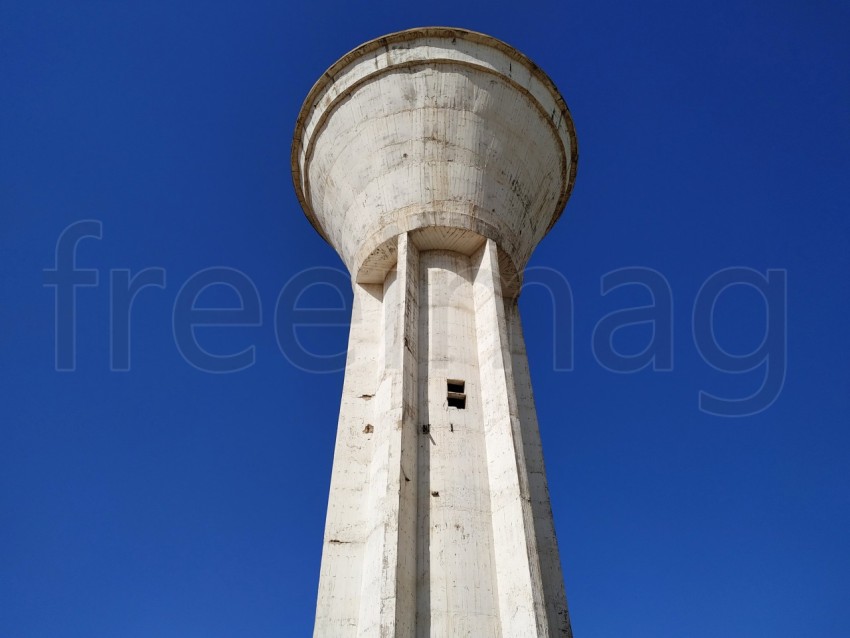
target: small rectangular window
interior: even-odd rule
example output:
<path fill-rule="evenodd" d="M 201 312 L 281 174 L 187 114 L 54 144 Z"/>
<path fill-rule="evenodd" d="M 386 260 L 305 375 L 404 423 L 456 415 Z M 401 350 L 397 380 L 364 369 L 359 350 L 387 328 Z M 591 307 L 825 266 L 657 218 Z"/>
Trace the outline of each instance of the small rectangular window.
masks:
<path fill-rule="evenodd" d="M 465 383 L 463 380 L 447 379 L 447 403 L 449 407 L 453 407 L 459 409 L 465 409 L 466 405 Z"/>
<path fill-rule="evenodd" d="M 447 379 L 447 388 L 448 392 L 463 393 L 465 389 L 465 382 L 462 380 Z"/>
<path fill-rule="evenodd" d="M 453 407 L 459 409 L 465 409 L 466 401 L 465 395 L 457 396 L 453 396 L 449 395 L 447 399 L 449 407 Z"/>

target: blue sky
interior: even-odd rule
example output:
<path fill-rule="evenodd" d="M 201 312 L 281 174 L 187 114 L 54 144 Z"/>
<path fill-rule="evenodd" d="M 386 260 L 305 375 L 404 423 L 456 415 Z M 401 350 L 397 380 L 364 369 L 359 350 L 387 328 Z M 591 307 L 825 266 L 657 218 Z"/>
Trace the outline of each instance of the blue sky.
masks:
<path fill-rule="evenodd" d="M 565 215 L 531 258 L 537 282 L 566 277 L 574 299 L 572 322 L 541 286 L 528 287 L 521 302 L 574 631 L 579 638 L 836 637 L 850 636 L 850 479 L 848 287 L 850 132 L 850 10 L 840 2 L 649 2 L 222 3 L 6 2 L 0 6 L 0 238 L 2 307 L 0 318 L 0 632 L 2 638 L 216 638 L 308 635 L 311 629 L 342 374 L 310 372 L 311 364 L 332 368 L 348 337 L 345 327 L 302 328 L 299 337 L 311 356 L 296 361 L 284 338 L 293 296 L 286 284 L 307 268 L 342 269 L 341 263 L 301 214 L 289 177 L 289 148 L 296 115 L 313 81 L 344 52 L 373 37 L 412 26 L 453 25 L 489 33 L 520 49 L 546 70 L 565 95 L 575 120 L 581 154 L 576 186 Z M 648 288 L 633 283 L 601 294 L 605 275 L 631 266 L 659 273 L 672 304 L 672 369 L 617 372 L 602 364 L 592 336 L 605 315 L 650 303 Z M 244 311 L 242 326 L 197 328 L 198 344 L 219 356 L 248 351 L 250 366 L 219 375 L 190 364 L 172 327 L 175 304 L 209 268 L 223 268 L 255 292 L 260 306 Z M 76 248 L 76 267 L 97 271 L 98 286 L 77 287 L 75 370 L 56 370 L 54 289 L 47 286 L 61 232 L 81 220 L 95 220 L 101 238 L 83 237 Z M 755 369 L 732 373 L 732 358 L 713 368 L 691 330 L 700 289 L 728 268 L 783 272 L 787 290 L 766 302 L 753 285 L 733 285 L 714 296 L 714 344 L 738 357 L 757 352 L 769 325 L 774 330 Z M 116 370 L 110 354 L 110 278 L 145 269 L 155 283 L 138 292 L 132 310 L 129 370 Z M 732 419 L 700 410 L 700 391 L 731 400 L 757 394 L 771 365 L 773 374 L 770 404 Z M 619 354 L 639 354 L 653 337 L 650 324 L 621 328 L 612 343 Z M 326 285 L 309 287 L 297 301 L 305 307 L 348 305 L 351 297 Z M 218 284 L 200 293 L 198 306 L 231 309 L 240 303 L 232 288 Z M 339 282 L 332 269 L 306 275 Z M 569 345 L 573 369 L 561 369 Z"/>

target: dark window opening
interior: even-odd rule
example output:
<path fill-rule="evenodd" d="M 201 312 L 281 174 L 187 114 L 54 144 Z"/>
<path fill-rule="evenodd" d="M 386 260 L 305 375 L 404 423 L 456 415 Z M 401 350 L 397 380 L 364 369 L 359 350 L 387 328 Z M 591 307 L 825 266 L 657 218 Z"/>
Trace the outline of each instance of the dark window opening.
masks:
<path fill-rule="evenodd" d="M 459 409 L 465 409 L 466 403 L 466 397 L 462 395 L 463 396 L 453 396 L 449 395 L 447 399 L 449 407 L 453 407 Z"/>
<path fill-rule="evenodd" d="M 459 409 L 465 409 L 466 405 L 465 383 L 463 380 L 447 379 L 447 402 L 449 407 L 453 407 Z"/>
<path fill-rule="evenodd" d="M 465 382 L 461 380 L 447 379 L 447 388 L 448 392 L 453 393 L 463 393 L 465 388 Z"/>

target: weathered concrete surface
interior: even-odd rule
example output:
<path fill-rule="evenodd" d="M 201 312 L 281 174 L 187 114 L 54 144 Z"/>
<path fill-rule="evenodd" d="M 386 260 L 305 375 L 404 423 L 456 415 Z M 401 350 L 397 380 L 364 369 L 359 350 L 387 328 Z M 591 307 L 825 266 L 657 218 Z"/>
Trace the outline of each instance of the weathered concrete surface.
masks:
<path fill-rule="evenodd" d="M 354 279 L 354 308 L 330 492 L 314 635 L 319 637 L 570 636 L 569 621 L 524 344 L 516 303 L 518 273 L 566 203 L 576 168 L 575 136 L 566 106 L 547 77 L 522 55 L 493 38 L 460 30 L 432 28 L 402 32 L 368 43 L 342 58 L 313 88 L 301 112 L 293 146 L 293 173 L 298 194 L 310 220 L 341 254 Z"/>
<path fill-rule="evenodd" d="M 310 221 L 338 251 L 354 276 L 371 254 L 399 233 L 427 226 L 463 228 L 493 239 L 521 271 L 532 251 L 563 209 L 572 186 L 577 157 L 575 136 L 569 111 L 551 81 L 525 56 L 495 39 L 465 31 L 433 28 L 396 33 L 366 44 L 347 55 L 327 71 L 309 93 L 296 125 L 292 162 L 296 191 Z"/>

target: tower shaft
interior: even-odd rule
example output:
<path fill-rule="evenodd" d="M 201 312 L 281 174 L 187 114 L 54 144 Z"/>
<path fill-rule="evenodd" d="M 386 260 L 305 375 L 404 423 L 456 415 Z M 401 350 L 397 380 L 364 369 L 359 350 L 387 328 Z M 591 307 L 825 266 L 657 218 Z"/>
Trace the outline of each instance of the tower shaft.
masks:
<path fill-rule="evenodd" d="M 503 297 L 497 245 L 481 237 L 469 253 L 417 246 L 416 234 L 403 233 L 397 237 L 398 263 L 382 284 L 356 284 L 348 358 L 337 437 L 324 543 L 315 636 L 569 636 L 569 622 L 526 357 L 516 300 Z"/>

